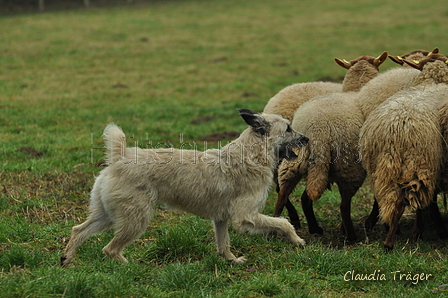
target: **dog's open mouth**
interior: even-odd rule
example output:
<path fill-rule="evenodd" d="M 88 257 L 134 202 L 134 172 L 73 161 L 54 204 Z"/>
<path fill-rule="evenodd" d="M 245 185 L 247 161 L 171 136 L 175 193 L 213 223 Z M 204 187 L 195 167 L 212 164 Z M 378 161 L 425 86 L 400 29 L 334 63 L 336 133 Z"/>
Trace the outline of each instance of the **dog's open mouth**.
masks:
<path fill-rule="evenodd" d="M 281 144 L 278 149 L 277 155 L 279 159 L 285 159 L 290 160 L 298 158 L 297 154 L 291 149 L 294 148 L 299 148 L 304 146 L 308 143 L 309 139 L 308 137 L 304 136 L 300 137 L 302 138 L 297 139 L 294 141 Z"/>
<path fill-rule="evenodd" d="M 299 148 L 304 146 L 308 144 L 309 138 L 305 136 L 302 136 L 302 137 L 298 139 L 294 142 L 293 141 L 294 146 Z"/>

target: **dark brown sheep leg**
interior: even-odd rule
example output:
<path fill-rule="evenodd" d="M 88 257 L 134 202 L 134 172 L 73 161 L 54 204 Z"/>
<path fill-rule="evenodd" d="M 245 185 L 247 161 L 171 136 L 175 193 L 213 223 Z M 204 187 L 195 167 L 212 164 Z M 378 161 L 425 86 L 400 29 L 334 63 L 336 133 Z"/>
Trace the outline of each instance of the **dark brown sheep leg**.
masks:
<path fill-rule="evenodd" d="M 440 213 L 437 203 L 437 195 L 435 195 L 433 199 L 433 200 L 429 206 L 432 219 L 436 228 L 438 235 L 441 239 L 447 239 L 448 237 L 448 232 L 446 228 L 443 220 Z"/>
<path fill-rule="evenodd" d="M 299 179 L 295 179 L 293 180 L 288 180 L 283 183 L 282 184 L 278 193 L 278 197 L 274 212 L 274 217 L 279 217 L 281 214 L 285 206 L 287 207 L 288 213 L 290 220 L 291 224 L 297 229 L 301 227 L 299 218 L 296 210 L 290 201 L 289 196 L 297 185 Z"/>
<path fill-rule="evenodd" d="M 309 233 L 314 234 L 323 234 L 323 229 L 318 225 L 313 208 L 313 203 L 311 199 L 308 196 L 306 188 L 301 197 L 302 208 L 307 219 Z"/>
<path fill-rule="evenodd" d="M 423 220 L 423 210 L 421 209 L 417 209 L 416 212 L 416 217 L 414 226 L 412 232 L 414 239 L 417 240 L 421 238 L 423 231 L 424 227 Z"/>
<path fill-rule="evenodd" d="M 384 240 L 384 245 L 386 252 L 391 251 L 393 248 L 395 240 L 395 236 L 398 228 L 398 224 L 401 217 L 405 209 L 405 206 L 404 193 L 401 191 L 397 200 L 395 203 L 394 213 L 393 213 L 388 233 L 385 242 Z"/>
<path fill-rule="evenodd" d="M 373 229 L 373 228 L 376 224 L 379 218 L 379 208 L 378 203 L 374 197 L 374 201 L 371 212 L 369 216 L 365 221 L 365 227 L 367 231 L 369 231 Z"/>
<path fill-rule="evenodd" d="M 351 185 L 346 185 L 342 183 L 338 184 L 341 197 L 340 212 L 344 229 L 345 229 L 346 236 L 348 241 L 352 241 L 356 240 L 356 235 L 351 217 L 351 200 L 353 196 L 356 192 L 358 188 L 354 187 Z"/>

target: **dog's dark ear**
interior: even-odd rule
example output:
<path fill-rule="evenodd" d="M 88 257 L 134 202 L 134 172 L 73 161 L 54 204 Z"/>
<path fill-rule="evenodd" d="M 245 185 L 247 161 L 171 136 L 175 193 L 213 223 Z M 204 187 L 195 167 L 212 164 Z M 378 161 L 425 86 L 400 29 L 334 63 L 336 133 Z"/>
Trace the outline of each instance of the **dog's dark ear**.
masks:
<path fill-rule="evenodd" d="M 263 135 L 268 133 L 270 125 L 269 122 L 267 122 L 265 118 L 261 116 L 262 115 L 258 113 L 251 110 L 245 109 L 239 109 L 240 116 L 244 119 L 247 124 L 251 126 L 254 131 L 258 133 Z"/>

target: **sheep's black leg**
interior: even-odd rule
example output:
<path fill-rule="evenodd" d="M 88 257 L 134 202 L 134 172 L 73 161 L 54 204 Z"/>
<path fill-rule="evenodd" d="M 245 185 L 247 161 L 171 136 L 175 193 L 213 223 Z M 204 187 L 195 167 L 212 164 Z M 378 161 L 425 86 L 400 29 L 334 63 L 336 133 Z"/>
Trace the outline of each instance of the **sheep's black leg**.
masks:
<path fill-rule="evenodd" d="M 313 208 L 313 203 L 311 199 L 309 197 L 307 193 L 306 188 L 301 197 L 302 208 L 307 219 L 308 225 L 309 233 L 314 234 L 323 234 L 323 230 L 319 225 L 316 219 L 315 214 Z"/>
<path fill-rule="evenodd" d="M 417 209 L 416 212 L 416 217 L 414 225 L 412 232 L 413 236 L 415 240 L 421 239 L 424 227 L 423 218 L 423 210 L 421 209 Z"/>
<path fill-rule="evenodd" d="M 395 242 L 395 236 L 398 228 L 398 224 L 401 217 L 404 212 L 405 208 L 405 204 L 404 193 L 401 191 L 397 200 L 395 203 L 395 207 L 394 210 L 390 224 L 389 230 L 385 241 L 384 242 L 384 247 L 386 252 L 388 252 L 392 250 Z"/>
<path fill-rule="evenodd" d="M 437 203 L 437 195 L 435 195 L 433 199 L 433 200 L 429 206 L 432 219 L 436 228 L 438 235 L 441 239 L 448 239 L 448 231 L 447 231 L 443 220 L 440 213 Z"/>
<path fill-rule="evenodd" d="M 286 203 L 286 207 L 288 211 L 288 216 L 292 225 L 297 229 L 301 228 L 300 220 L 297 212 L 295 208 L 289 199 L 288 199 Z"/>
<path fill-rule="evenodd" d="M 356 240 L 356 235 L 351 217 L 351 200 L 354 195 L 359 188 L 352 184 L 338 183 L 339 191 L 341 195 L 341 199 L 340 210 L 343 226 L 345 230 L 346 236 L 348 241 L 352 241 Z"/>
<path fill-rule="evenodd" d="M 379 208 L 378 203 L 374 197 L 374 202 L 372 208 L 372 210 L 369 216 L 365 221 L 365 227 L 367 231 L 369 231 L 373 229 L 373 228 L 376 224 L 379 218 Z"/>

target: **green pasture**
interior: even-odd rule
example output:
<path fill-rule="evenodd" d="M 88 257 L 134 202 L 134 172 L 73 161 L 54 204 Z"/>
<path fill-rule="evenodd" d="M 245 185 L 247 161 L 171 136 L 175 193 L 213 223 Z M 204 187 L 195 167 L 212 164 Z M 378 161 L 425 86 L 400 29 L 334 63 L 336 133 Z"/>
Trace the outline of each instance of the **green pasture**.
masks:
<path fill-rule="evenodd" d="M 297 233 L 309 243 L 306 248 L 295 248 L 284 239 L 231 232 L 232 251 L 249 259 L 244 265 L 231 264 L 216 255 L 212 223 L 185 213 L 168 211 L 161 206 L 146 233 L 123 252 L 130 262 L 124 265 L 105 258 L 100 250 L 112 237 L 111 233 L 99 234 L 88 239 L 80 248 L 72 266 L 59 268 L 59 257 L 69 238 L 71 227 L 86 219 L 90 191 L 103 159 L 102 131 L 108 123 L 115 122 L 126 132 L 130 146 L 178 146 L 196 143 L 199 150 L 224 145 L 247 127 L 235 109 L 244 108 L 262 111 L 267 101 L 284 87 L 293 83 L 319 80 L 323 78 L 339 81 L 346 71 L 333 62 L 334 56 L 350 60 L 362 55 L 379 56 L 384 50 L 396 56 L 417 49 L 430 50 L 439 46 L 441 54 L 448 54 L 448 41 L 445 37 L 448 18 L 448 3 L 430 1 L 341 0 L 337 1 L 312 0 L 208 0 L 147 1 L 126 5 L 124 0 L 123 5 L 59 11 L 0 15 L 0 180 L 0 297 L 360 297 L 442 297 L 445 291 L 433 289 L 448 283 L 447 243 L 439 240 L 428 217 L 424 239 L 416 241 L 410 236 L 414 218 L 411 211 L 404 216 L 394 251 L 388 255 L 383 253 L 384 227 L 379 225 L 367 235 L 362 224 L 371 209 L 372 195 L 367 182 L 353 199 L 352 214 L 359 240 L 355 243 L 346 243 L 341 230 L 339 211 L 339 196 L 336 186 L 314 205 L 318 219 L 325 232 L 323 236 L 310 235 L 299 204 L 303 184 L 299 185 L 292 199 L 302 218 L 302 228 Z M 277 193 L 272 189 L 264 213 L 272 215 Z M 381 71 L 396 66 L 388 61 L 381 66 Z M 446 210 L 441 206 L 442 215 L 447 218 Z M 371 280 L 356 280 L 363 276 Z"/>

